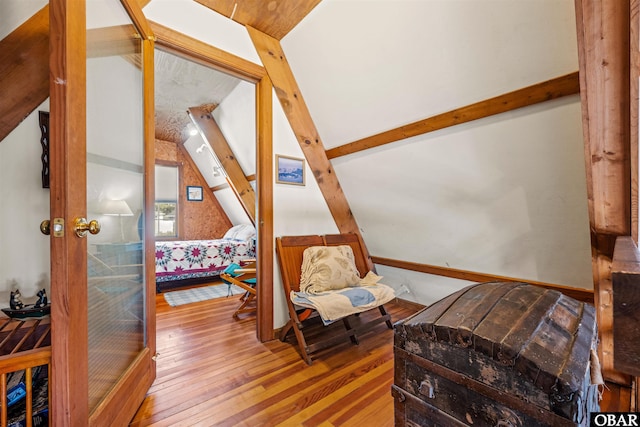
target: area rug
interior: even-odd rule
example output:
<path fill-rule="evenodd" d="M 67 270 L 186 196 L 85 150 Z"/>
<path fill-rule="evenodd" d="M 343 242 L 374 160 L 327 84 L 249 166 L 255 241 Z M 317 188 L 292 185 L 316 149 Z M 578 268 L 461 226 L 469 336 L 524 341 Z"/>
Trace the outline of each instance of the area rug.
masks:
<path fill-rule="evenodd" d="M 219 284 L 210 286 L 167 292 L 163 294 L 165 299 L 169 305 L 173 307 L 186 304 L 235 295 L 241 294 L 245 292 L 242 288 L 234 285 L 229 286 L 226 284 Z"/>

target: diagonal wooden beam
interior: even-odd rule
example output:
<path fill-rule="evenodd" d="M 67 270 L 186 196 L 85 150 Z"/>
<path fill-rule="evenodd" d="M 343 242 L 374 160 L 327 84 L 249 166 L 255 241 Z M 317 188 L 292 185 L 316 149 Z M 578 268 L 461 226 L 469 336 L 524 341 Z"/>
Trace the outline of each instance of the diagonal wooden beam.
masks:
<path fill-rule="evenodd" d="M 49 6 L 46 5 L 19 27 L 6 37 L 0 41 L 0 99 L 0 142 L 27 116 L 49 97 Z M 137 0 L 141 9 L 151 0 Z M 146 31 L 151 36 L 151 30 Z M 127 32 L 127 39 L 131 38 Z"/>
<path fill-rule="evenodd" d="M 263 78 L 265 71 L 261 66 L 184 34 L 163 25 L 150 21 L 150 25 L 157 39 L 156 46 L 162 47 L 162 49 L 179 56 L 186 57 L 191 61 L 195 62 L 249 82 L 257 83 Z"/>
<path fill-rule="evenodd" d="M 246 27 L 263 64 L 271 80 L 286 116 L 299 143 L 337 226 L 341 233 L 352 233 L 360 235 L 359 229 L 348 202 L 326 153 L 324 147 L 286 58 L 279 41 L 251 27 Z"/>
<path fill-rule="evenodd" d="M 0 107 L 0 142 L 4 139 L 20 122 L 49 97 L 49 8 L 48 4 L 0 42 Z"/>
<path fill-rule="evenodd" d="M 201 107 L 189 107 L 188 112 L 194 122 L 199 128 L 203 136 L 209 143 L 226 174 L 228 182 L 240 201 L 251 221 L 255 224 L 256 202 L 256 196 L 254 191 L 238 162 L 231 148 L 208 108 L 200 106 Z"/>
<path fill-rule="evenodd" d="M 456 109 L 393 129 L 327 150 L 327 155 L 330 159 L 354 153 L 430 132 L 498 114 L 565 96 L 579 93 L 580 89 L 578 71 L 570 74 L 530 86 Z"/>

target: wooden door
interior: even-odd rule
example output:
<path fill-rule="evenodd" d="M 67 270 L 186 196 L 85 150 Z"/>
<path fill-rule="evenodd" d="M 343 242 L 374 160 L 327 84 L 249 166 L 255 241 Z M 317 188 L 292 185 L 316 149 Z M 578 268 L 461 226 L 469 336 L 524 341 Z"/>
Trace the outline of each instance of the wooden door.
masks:
<path fill-rule="evenodd" d="M 155 326 L 153 249 L 152 223 L 147 212 L 153 212 L 153 44 L 143 15 L 135 2 L 111 0 L 84 2 L 73 0 L 52 0 L 50 4 L 51 74 L 50 92 L 51 254 L 52 346 L 51 403 L 52 425 L 127 425 L 155 377 Z"/>

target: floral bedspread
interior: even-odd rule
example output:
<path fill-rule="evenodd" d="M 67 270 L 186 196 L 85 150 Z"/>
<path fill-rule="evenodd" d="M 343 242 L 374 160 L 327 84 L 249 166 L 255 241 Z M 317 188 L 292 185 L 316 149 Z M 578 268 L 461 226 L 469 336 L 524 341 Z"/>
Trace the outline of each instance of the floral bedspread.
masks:
<path fill-rule="evenodd" d="M 217 240 L 176 241 L 156 242 L 155 247 L 156 281 L 160 282 L 207 276 L 217 275 L 233 262 L 239 263 L 243 260 L 255 258 L 255 248 L 253 239 L 245 241 L 219 239 Z"/>

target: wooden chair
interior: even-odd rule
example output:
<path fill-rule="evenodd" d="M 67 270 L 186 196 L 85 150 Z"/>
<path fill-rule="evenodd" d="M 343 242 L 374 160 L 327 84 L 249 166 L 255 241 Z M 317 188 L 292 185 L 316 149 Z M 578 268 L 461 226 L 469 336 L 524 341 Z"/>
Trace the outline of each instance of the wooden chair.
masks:
<path fill-rule="evenodd" d="M 354 315 L 341 319 L 344 329 L 332 328 L 331 332 L 313 337 L 314 342 L 309 342 L 309 338 L 304 335 L 306 325 L 310 319 L 317 316 L 317 312 L 310 308 L 303 308 L 295 305 L 290 298 L 291 291 L 299 292 L 300 288 L 301 269 L 304 249 L 313 246 L 329 246 L 350 245 L 353 251 L 356 265 L 361 277 L 365 276 L 367 272 L 375 270 L 370 258 L 365 256 L 364 245 L 359 235 L 353 234 L 292 236 L 285 236 L 276 238 L 276 248 L 290 319 L 281 331 L 280 336 L 281 341 L 285 341 L 288 333 L 293 330 L 303 358 L 308 365 L 312 363 L 311 354 L 332 345 L 344 342 L 348 339 L 354 344 L 358 344 L 358 333 L 364 333 L 381 322 L 385 322 L 388 328 L 392 328 L 391 318 L 382 305 L 377 306 L 380 316 L 366 323 L 358 321 L 360 325 L 353 327 L 351 321 Z"/>
<path fill-rule="evenodd" d="M 239 314 L 255 312 L 257 307 L 254 305 L 248 306 L 255 300 L 256 294 L 256 261 L 251 261 L 242 266 L 238 266 L 236 263 L 226 268 L 224 272 L 220 274 L 220 278 L 226 283 L 235 285 L 246 291 L 240 298 L 242 302 L 232 316 L 237 319 Z"/>

